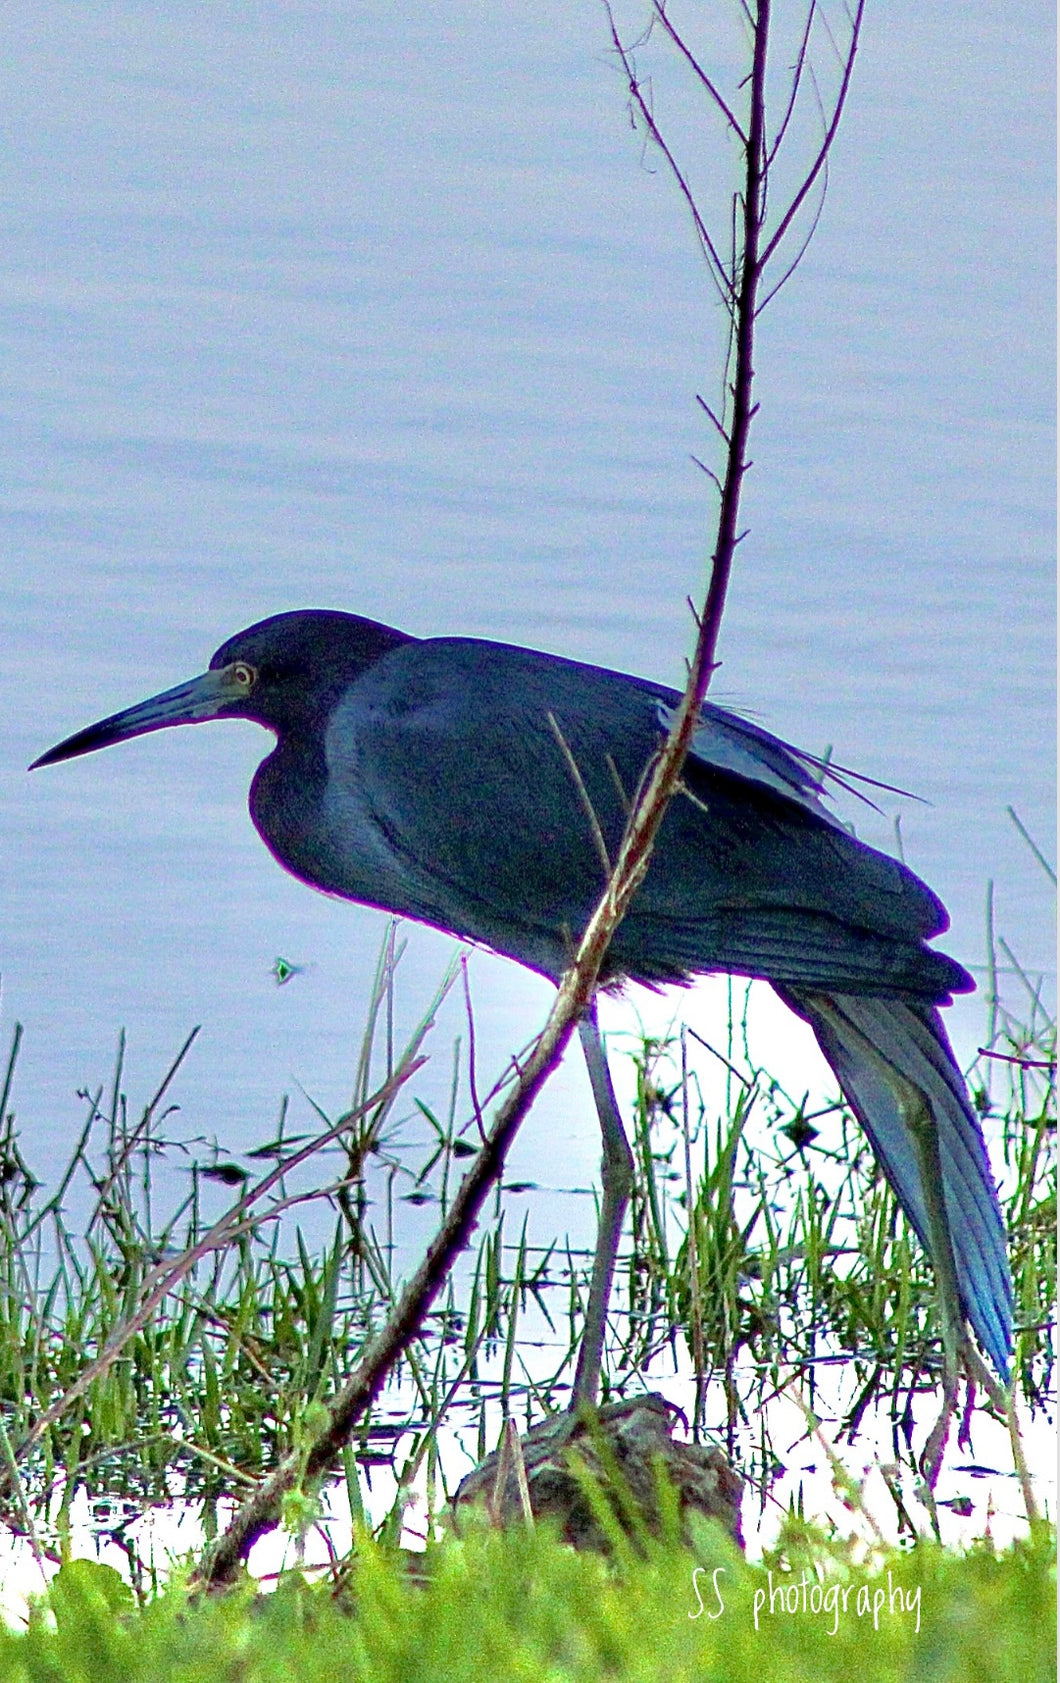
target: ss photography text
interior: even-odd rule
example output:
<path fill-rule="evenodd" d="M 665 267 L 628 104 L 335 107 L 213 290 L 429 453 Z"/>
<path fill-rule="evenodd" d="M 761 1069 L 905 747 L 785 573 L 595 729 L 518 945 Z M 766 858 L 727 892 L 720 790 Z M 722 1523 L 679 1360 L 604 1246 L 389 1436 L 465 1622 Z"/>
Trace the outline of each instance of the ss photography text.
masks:
<path fill-rule="evenodd" d="M 894 1584 L 891 1570 L 886 1573 L 886 1589 L 882 1581 L 826 1585 L 806 1569 L 798 1579 L 780 1574 L 775 1584 L 772 1569 L 767 1572 L 768 1588 L 756 1587 L 753 1599 L 754 1628 L 759 1631 L 770 1618 L 817 1616 L 831 1620 L 829 1635 L 837 1634 L 840 1617 L 871 1618 L 875 1630 L 880 1630 L 880 1618 L 915 1617 L 915 1632 L 921 1629 L 921 1590 Z M 726 1612 L 722 1581 L 729 1569 L 696 1567 L 691 1575 L 698 1608 L 687 1613 L 690 1620 L 705 1615 L 714 1621 Z"/>

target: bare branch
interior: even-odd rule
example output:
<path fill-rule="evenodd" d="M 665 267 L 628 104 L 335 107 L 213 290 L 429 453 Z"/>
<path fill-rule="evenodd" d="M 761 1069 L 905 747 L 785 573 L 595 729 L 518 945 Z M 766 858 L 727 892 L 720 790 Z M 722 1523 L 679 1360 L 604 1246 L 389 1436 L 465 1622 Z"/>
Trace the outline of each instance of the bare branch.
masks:
<path fill-rule="evenodd" d="M 824 209 L 828 180 L 828 165 L 827 160 L 824 167 L 821 196 L 812 219 L 811 225 L 795 257 L 783 274 L 762 299 L 758 306 L 758 313 L 761 314 L 782 289 L 799 267 L 806 252 L 814 237 Z"/>
<path fill-rule="evenodd" d="M 720 494 L 722 491 L 722 484 L 717 474 L 698 457 L 692 453 L 691 459 L 711 480 Z"/>
<path fill-rule="evenodd" d="M 816 163 L 765 253 L 761 249 L 767 164 L 765 88 L 771 0 L 741 1 L 754 38 L 746 127 L 733 125 L 745 137 L 743 189 L 733 203 L 733 261 L 730 272 L 724 268 L 696 207 L 690 187 L 659 132 L 618 34 L 608 1 L 604 0 L 614 47 L 627 74 L 632 101 L 667 162 L 687 205 L 732 326 L 725 369 L 733 413 L 726 430 L 703 404 L 726 442 L 726 460 L 709 581 L 686 688 L 662 747 L 645 768 L 607 885 L 561 981 L 545 1026 L 515 1076 L 427 1254 L 328 1410 L 328 1425 L 308 1450 L 293 1451 L 256 1489 L 199 1568 L 198 1586 L 218 1586 L 230 1581 L 255 1540 L 276 1524 L 283 1496 L 300 1481 L 323 1477 L 348 1439 L 353 1425 L 382 1389 L 395 1364 L 421 1328 L 501 1171 L 518 1127 L 567 1046 L 577 1022 L 592 1006 L 612 937 L 647 872 L 658 830 L 679 782 L 712 673 L 735 547 L 745 534 L 737 529 L 743 479 L 750 467 L 747 449 L 755 407 L 752 401 L 754 337 L 760 285 L 765 265 L 820 170 L 835 132 L 849 80 L 863 4 L 859 3 L 850 53 L 836 110 Z M 671 37 L 661 0 L 656 0 L 655 12 Z"/>
<path fill-rule="evenodd" d="M 732 277 L 727 273 L 700 212 L 691 188 L 674 155 L 659 130 L 637 77 L 631 55 L 621 42 L 608 0 L 603 0 L 613 44 L 627 78 L 630 96 L 650 137 L 665 159 L 689 210 L 700 246 L 707 260 L 708 268 L 723 304 L 731 313 L 735 299 L 735 288 Z"/>
<path fill-rule="evenodd" d="M 472 1108 L 480 1139 L 485 1139 L 485 1131 L 482 1108 L 477 1089 L 476 1030 L 470 988 L 467 957 L 466 952 L 461 959 L 461 972 L 469 1039 L 468 1058 L 469 1086 Z"/>
<path fill-rule="evenodd" d="M 786 233 L 824 167 L 836 135 L 848 93 L 859 43 L 865 4 L 865 0 L 859 0 L 851 24 L 850 42 L 844 63 L 840 87 L 833 105 L 832 115 L 815 159 L 790 203 L 778 226 L 762 253 L 762 265 L 767 265 Z"/>
<path fill-rule="evenodd" d="M 742 146 L 746 148 L 748 140 L 741 125 L 711 79 L 703 69 L 671 22 L 665 10 L 665 0 L 654 0 L 654 14 L 673 43 L 686 60 L 695 75 L 716 105 L 728 124 L 734 131 Z"/>
<path fill-rule="evenodd" d="M 731 442 L 729 434 L 711 407 L 701 395 L 697 394 L 696 401 L 714 425 L 727 449 Z"/>
<path fill-rule="evenodd" d="M 816 13 L 816 0 L 811 0 L 807 13 L 806 22 L 795 63 L 787 106 L 773 143 L 767 153 L 766 164 L 767 170 L 771 167 L 781 148 L 783 140 L 795 110 L 804 70 L 806 66 L 809 40 Z"/>
<path fill-rule="evenodd" d="M 605 876 L 609 877 L 613 869 L 600 823 L 575 758 L 553 713 L 549 711 L 545 716 L 559 747 L 577 792 L 579 800 L 588 822 L 596 850 L 603 866 Z"/>
<path fill-rule="evenodd" d="M 301 1447 L 288 1454 L 269 1477 L 261 1482 L 236 1514 L 229 1528 L 206 1555 L 191 1586 L 216 1588 L 232 1581 L 253 1542 L 276 1525 L 283 1497 L 301 1478 L 311 1481 L 322 1476 L 345 1444 L 356 1421 L 377 1397 L 394 1365 L 423 1324 L 449 1274 L 453 1261 L 466 1244 L 486 1197 L 499 1178 L 514 1135 L 547 1078 L 558 1063 L 580 1016 L 591 1001 L 606 945 L 588 931 L 572 967 L 564 976 L 547 1022 L 494 1121 L 482 1149 L 458 1189 L 447 1216 L 384 1326 L 370 1341 L 352 1374 L 329 1406 L 327 1426 L 306 1454 Z"/>

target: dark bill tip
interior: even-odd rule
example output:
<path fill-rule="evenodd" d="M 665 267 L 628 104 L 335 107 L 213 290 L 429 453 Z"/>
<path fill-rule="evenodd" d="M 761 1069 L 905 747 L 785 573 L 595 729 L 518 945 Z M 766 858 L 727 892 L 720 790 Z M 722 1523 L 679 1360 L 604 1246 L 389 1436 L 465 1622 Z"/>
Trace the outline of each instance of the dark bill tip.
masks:
<path fill-rule="evenodd" d="M 122 739 L 122 732 L 107 727 L 108 722 L 104 721 L 79 731 L 48 750 L 31 763 L 27 770 L 32 770 L 83 755 Z"/>
<path fill-rule="evenodd" d="M 87 727 L 67 738 L 45 752 L 30 765 L 29 770 L 71 759 L 137 736 L 178 725 L 196 723 L 215 718 L 222 709 L 241 699 L 241 692 L 233 686 L 230 667 L 207 671 L 201 676 Z"/>

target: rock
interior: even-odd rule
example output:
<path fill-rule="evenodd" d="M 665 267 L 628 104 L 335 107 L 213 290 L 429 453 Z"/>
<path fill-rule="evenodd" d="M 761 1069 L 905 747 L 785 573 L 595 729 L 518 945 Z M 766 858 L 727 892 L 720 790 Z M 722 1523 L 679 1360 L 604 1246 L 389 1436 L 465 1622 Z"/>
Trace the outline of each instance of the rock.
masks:
<path fill-rule="evenodd" d="M 660 1460 L 677 1499 L 687 1539 L 687 1516 L 694 1511 L 720 1522 L 741 1549 L 740 1509 L 743 1481 L 718 1447 L 676 1440 L 672 1429 L 681 1412 L 660 1395 L 651 1394 L 608 1405 L 583 1417 L 569 1414 L 548 1417 L 520 1440 L 511 1422 L 503 1444 L 463 1480 L 453 1501 L 454 1516 L 471 1504 L 484 1504 L 493 1522 L 503 1526 L 526 1522 L 528 1511 L 536 1518 L 550 1517 L 559 1522 L 564 1539 L 577 1548 L 608 1549 L 608 1540 L 571 1462 L 577 1458 L 595 1479 L 625 1531 L 635 1536 L 639 1525 L 658 1536 L 662 1529 L 658 1498 Z"/>

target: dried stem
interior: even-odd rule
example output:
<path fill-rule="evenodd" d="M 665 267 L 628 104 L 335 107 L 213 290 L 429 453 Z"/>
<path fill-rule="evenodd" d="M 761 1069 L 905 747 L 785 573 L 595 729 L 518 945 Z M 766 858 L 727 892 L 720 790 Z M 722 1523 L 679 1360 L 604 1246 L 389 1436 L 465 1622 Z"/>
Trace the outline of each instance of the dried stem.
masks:
<path fill-rule="evenodd" d="M 363 1114 L 387 1106 L 402 1085 L 424 1064 L 424 1057 L 407 1057 L 388 1081 L 366 1101 L 301 1148 L 280 1161 L 262 1180 L 240 1197 L 198 1241 L 175 1258 L 154 1268 L 146 1277 L 137 1309 L 118 1323 L 100 1354 L 83 1368 L 78 1377 L 39 1418 L 14 1451 L 12 1463 L 24 1461 L 32 1449 L 84 1393 L 113 1366 L 134 1337 L 149 1324 L 159 1304 L 183 1281 L 208 1254 L 231 1245 L 236 1239 L 289 1206 L 325 1195 L 319 1191 L 294 1195 L 272 1204 L 264 1214 L 250 1215 L 254 1205 L 295 1168 L 350 1129 Z M 361 1159 L 370 1148 L 375 1135 L 368 1135 L 362 1143 Z M 8 1483 L 8 1475 L 0 1471 L 0 1495 Z M 360 1159 L 350 1172 L 360 1172 Z"/>
<path fill-rule="evenodd" d="M 608 7 L 613 44 L 627 75 L 632 102 L 648 134 L 662 152 L 693 215 L 694 224 L 734 329 L 734 359 L 729 394 L 732 406 L 710 578 L 685 692 L 663 745 L 642 780 L 610 878 L 560 985 L 546 1024 L 521 1067 L 420 1266 L 405 1287 L 389 1319 L 368 1345 L 352 1374 L 329 1406 L 327 1425 L 308 1450 L 293 1451 L 255 1490 L 201 1564 L 196 1585 L 215 1589 L 233 1580 L 253 1543 L 276 1525 L 284 1495 L 301 1480 L 324 1477 L 347 1441 L 356 1422 L 379 1393 L 398 1360 L 418 1334 L 502 1169 L 509 1146 L 538 1093 L 560 1060 L 579 1019 L 592 1005 L 608 946 L 647 871 L 656 836 L 680 776 L 714 667 L 719 633 L 739 531 L 738 516 L 753 417 L 754 337 L 760 288 L 766 264 L 822 168 L 835 133 L 852 66 L 862 6 L 857 9 L 841 95 L 814 162 L 767 246 L 762 250 L 768 166 L 765 89 L 770 25 L 770 0 L 745 7 L 753 38 L 752 66 L 746 86 L 747 127 L 738 122 L 674 30 L 660 5 L 655 8 L 658 20 L 695 71 L 729 126 L 746 139 L 740 203 L 740 248 L 727 269 L 700 214 L 691 188 L 654 121 Z"/>

